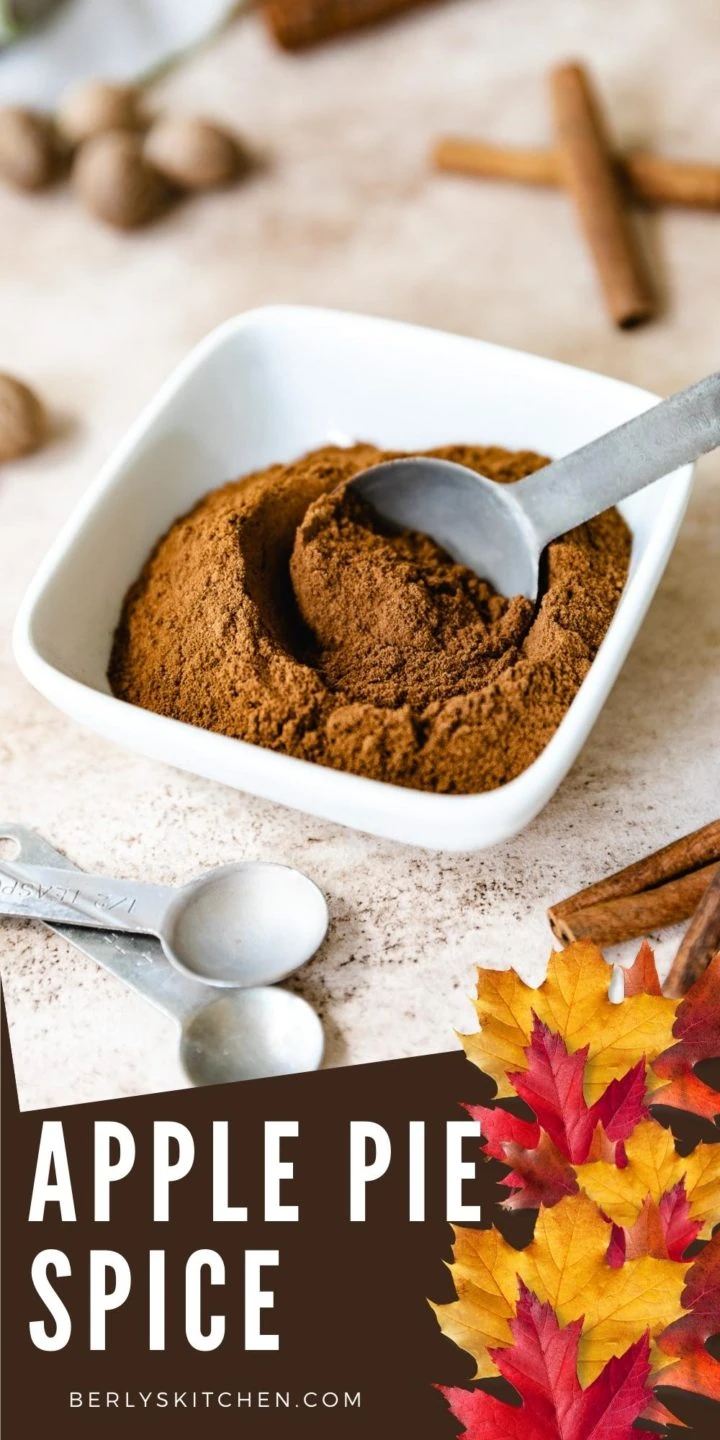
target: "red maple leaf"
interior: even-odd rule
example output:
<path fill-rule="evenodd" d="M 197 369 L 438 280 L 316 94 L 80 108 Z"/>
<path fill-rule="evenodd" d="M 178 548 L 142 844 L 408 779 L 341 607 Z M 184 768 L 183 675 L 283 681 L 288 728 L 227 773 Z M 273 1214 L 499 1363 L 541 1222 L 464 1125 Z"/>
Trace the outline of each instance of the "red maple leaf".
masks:
<path fill-rule="evenodd" d="M 573 1163 L 582 1163 L 587 1156 L 595 1122 L 584 1097 L 584 1075 L 588 1049 L 587 1045 L 570 1055 L 563 1039 L 534 1015 L 530 1045 L 526 1049 L 528 1071 L 508 1073 L 508 1080 L 516 1091 L 532 1108 L 540 1124 L 563 1155 Z"/>
<path fill-rule="evenodd" d="M 540 1132 L 539 1143 L 535 1148 L 528 1150 L 512 1143 L 505 1145 L 505 1162 L 512 1167 L 510 1173 L 499 1183 L 515 1192 L 502 1203 L 504 1209 L 537 1209 L 542 1205 L 549 1208 L 558 1203 L 564 1196 L 577 1193 L 579 1187 L 574 1169 L 556 1147 L 546 1132 Z"/>
<path fill-rule="evenodd" d="M 654 1063 L 655 1073 L 668 1078 L 689 1070 L 700 1061 L 717 1057 L 720 1053 L 720 952 L 692 986 L 683 999 L 678 1009 L 673 1031 L 677 1043 L 664 1052 Z"/>
<path fill-rule="evenodd" d="M 534 1111 L 540 1125 L 549 1135 L 560 1152 L 575 1165 L 588 1160 L 595 1130 L 601 1125 L 607 1139 L 616 1143 L 628 1138 L 636 1125 L 647 1113 L 644 1099 L 646 1072 L 645 1060 L 641 1060 L 621 1078 L 612 1080 L 595 1104 L 589 1108 L 584 1097 L 585 1065 L 588 1051 L 586 1046 L 569 1055 L 564 1041 L 535 1016 L 530 1044 L 525 1051 L 528 1061 L 528 1071 L 510 1074 L 508 1078 L 518 1093 Z"/>
<path fill-rule="evenodd" d="M 684 1181 L 681 1181 L 661 1197 L 658 1207 L 664 1232 L 668 1258 L 680 1261 L 703 1228 L 703 1221 L 692 1219 Z M 684 1299 L 683 1304 L 687 1306 Z"/>
<path fill-rule="evenodd" d="M 463 1424 L 466 1440 L 635 1440 L 633 1425 L 650 1402 L 649 1377 L 649 1339 L 645 1335 L 618 1358 L 611 1358 L 587 1390 L 581 1388 L 576 1370 L 582 1318 L 561 1328 L 550 1304 L 542 1304 L 533 1293 L 521 1286 L 515 1319 L 509 1323 L 513 1338 L 512 1346 L 490 1352 L 503 1377 L 513 1385 L 522 1403 L 512 1406 L 481 1389 L 442 1388 L 453 1415 Z"/>
<path fill-rule="evenodd" d="M 692 986 L 680 1004 L 673 1029 L 676 1042 L 653 1062 L 653 1071 L 669 1083 L 653 1093 L 651 1103 L 691 1112 L 713 1122 L 720 1113 L 720 1093 L 702 1081 L 694 1072 L 694 1066 L 704 1060 L 715 1059 L 720 1053 L 720 952 Z"/>
<path fill-rule="evenodd" d="M 681 1298 L 682 1305 L 689 1312 L 669 1327 L 660 1337 L 658 1343 L 664 1354 L 675 1357 L 676 1362 L 660 1371 L 656 1383 L 695 1392 L 720 1401 L 720 1363 L 712 1357 L 705 1347 L 705 1342 L 720 1330 L 720 1231 L 705 1245 L 688 1273 L 686 1285 Z"/>
<path fill-rule="evenodd" d="M 611 1082 L 595 1104 L 589 1108 L 583 1096 L 587 1047 L 570 1054 L 563 1039 L 535 1016 L 530 1044 L 526 1049 L 528 1070 L 508 1076 L 520 1096 L 535 1111 L 536 1119 L 528 1122 L 502 1106 L 465 1106 L 468 1112 L 480 1125 L 486 1154 L 509 1166 L 511 1172 L 500 1183 L 515 1192 L 505 1203 L 505 1208 L 512 1209 L 555 1205 L 563 1196 L 576 1193 L 578 1186 L 573 1165 L 600 1158 L 622 1167 L 627 1163 L 623 1142 L 647 1113 L 644 1099 L 646 1072 L 645 1061 L 640 1061 L 622 1077 Z"/>
<path fill-rule="evenodd" d="M 641 1060 L 622 1077 L 611 1081 L 591 1110 L 595 1124 L 601 1123 L 605 1132 L 610 1141 L 621 1142 L 629 1138 L 635 1127 L 648 1114 L 645 1102 L 646 1070 L 645 1060 Z"/>
<path fill-rule="evenodd" d="M 681 1260 L 702 1229 L 702 1221 L 692 1219 L 684 1181 L 680 1181 L 657 1202 L 649 1195 L 645 1199 L 641 1212 L 632 1227 L 625 1228 L 613 1225 L 607 1258 L 611 1268 L 620 1268 L 628 1260 L 647 1255 L 659 1259 Z"/>
<path fill-rule="evenodd" d="M 574 1170 L 536 1121 L 528 1122 L 501 1106 L 490 1107 L 466 1105 L 467 1113 L 481 1125 L 485 1153 L 510 1167 L 510 1172 L 499 1183 L 514 1192 L 503 1204 L 504 1209 L 521 1209 L 555 1205 L 563 1196 L 577 1192 L 578 1186 Z"/>
<path fill-rule="evenodd" d="M 541 1131 L 536 1121 L 528 1122 L 500 1105 L 490 1107 L 468 1104 L 463 1107 L 471 1117 L 480 1124 L 486 1153 L 490 1156 L 504 1163 L 506 1159 L 505 1152 L 506 1145 L 511 1144 L 530 1150 L 534 1149 L 539 1142 Z"/>

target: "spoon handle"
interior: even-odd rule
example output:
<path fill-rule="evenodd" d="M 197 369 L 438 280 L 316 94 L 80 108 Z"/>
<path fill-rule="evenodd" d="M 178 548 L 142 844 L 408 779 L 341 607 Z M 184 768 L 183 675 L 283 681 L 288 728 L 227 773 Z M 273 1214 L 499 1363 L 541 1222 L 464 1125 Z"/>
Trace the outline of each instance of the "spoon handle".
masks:
<path fill-rule="evenodd" d="M 28 908 L 36 901 L 46 901 L 78 914 L 78 924 L 155 934 L 160 928 L 169 900 L 174 892 L 169 888 L 70 870 L 66 866 L 60 867 L 41 865 L 22 864 L 0 857 L 0 873 L 5 874 L 17 887 L 18 898 L 24 899 Z"/>
<path fill-rule="evenodd" d="M 208 986 L 183 977 L 166 959 L 158 940 L 140 935 L 87 928 L 88 922 L 78 916 L 75 923 L 67 924 L 46 916 L 38 908 L 38 916 L 56 933 L 156 1008 L 180 1023 L 189 1015 L 208 1003 Z M 79 878 L 83 872 L 30 828 L 12 823 L 0 823 L 0 840 L 12 840 L 18 848 L 18 861 L 62 868 L 69 880 Z M 20 898 L 9 896 L 4 888 L 0 898 L 0 914 L 29 918 L 28 907 Z"/>
<path fill-rule="evenodd" d="M 540 550 L 553 539 L 720 445 L 720 371 L 651 407 L 644 413 L 517 483 L 512 492 L 531 521 Z"/>

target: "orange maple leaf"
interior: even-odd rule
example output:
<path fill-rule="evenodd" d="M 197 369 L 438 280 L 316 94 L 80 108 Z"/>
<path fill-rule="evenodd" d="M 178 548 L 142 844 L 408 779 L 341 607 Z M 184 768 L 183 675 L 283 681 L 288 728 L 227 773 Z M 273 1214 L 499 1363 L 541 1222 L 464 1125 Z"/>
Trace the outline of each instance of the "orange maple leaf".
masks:
<path fill-rule="evenodd" d="M 720 1055 L 720 952 L 681 1000 L 673 1028 L 674 1043 L 653 1060 L 654 1079 L 650 1081 L 654 1092 L 651 1103 L 686 1111 L 712 1121 L 720 1114 L 720 1093 L 699 1077 L 694 1067 L 703 1061 L 717 1059 Z M 664 1080 L 668 1082 L 661 1088 L 656 1088 Z"/>
<path fill-rule="evenodd" d="M 720 1362 L 705 1349 L 705 1341 L 720 1330 L 720 1231 L 704 1247 L 688 1272 L 686 1285 L 682 1297 L 682 1305 L 688 1313 L 670 1326 L 658 1339 L 658 1348 L 664 1358 L 666 1367 L 659 1378 L 661 1384 L 698 1393 L 720 1402 Z M 666 1357 L 672 1357 L 669 1366 Z"/>

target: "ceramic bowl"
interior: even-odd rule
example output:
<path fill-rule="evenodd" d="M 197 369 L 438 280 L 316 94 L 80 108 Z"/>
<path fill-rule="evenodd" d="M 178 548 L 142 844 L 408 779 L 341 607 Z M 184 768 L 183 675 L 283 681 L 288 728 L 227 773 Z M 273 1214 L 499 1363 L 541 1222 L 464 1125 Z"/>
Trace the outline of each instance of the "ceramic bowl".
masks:
<path fill-rule="evenodd" d="M 256 310 L 228 321 L 206 338 L 177 368 L 98 475 L 50 551 L 25 598 L 15 626 L 15 653 L 23 673 L 44 695 L 76 721 L 129 748 L 236 788 L 363 831 L 429 848 L 459 851 L 483 848 L 511 837 L 529 823 L 546 804 L 576 759 L 616 679 L 662 575 L 683 517 L 692 482 L 692 467 L 676 471 L 621 506 L 634 537 L 629 578 L 606 638 L 564 720 L 538 759 L 513 781 L 492 792 L 462 797 L 430 794 L 347 774 L 216 734 L 132 706 L 111 695 L 106 676 L 111 643 L 125 593 L 151 549 L 173 520 L 223 481 L 336 440 L 364 439 L 388 448 L 421 449 L 454 442 L 489 443 L 561 456 L 647 408 L 657 397 L 623 382 L 473 339 L 390 321 L 314 309 L 282 306 Z"/>

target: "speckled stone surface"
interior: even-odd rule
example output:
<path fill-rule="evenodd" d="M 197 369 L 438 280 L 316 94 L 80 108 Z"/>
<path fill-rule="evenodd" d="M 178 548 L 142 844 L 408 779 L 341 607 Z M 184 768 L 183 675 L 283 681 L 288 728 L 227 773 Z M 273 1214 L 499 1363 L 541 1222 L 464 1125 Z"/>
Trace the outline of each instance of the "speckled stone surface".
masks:
<path fill-rule="evenodd" d="M 42 391 L 55 416 L 54 441 L 40 456 L 0 471 L 0 811 L 33 826 L 83 867 L 170 882 L 232 858 L 263 856 L 303 865 L 324 885 L 333 912 L 330 938 L 296 984 L 324 1016 L 330 1066 L 435 1051 L 454 1046 L 454 1028 L 469 1025 L 474 966 L 514 963 L 525 979 L 540 980 L 549 948 L 545 904 L 720 813 L 718 738 L 720 602 L 720 465 L 704 461 L 684 528 L 652 611 L 585 751 L 552 803 L 521 837 L 482 855 L 454 857 L 408 849 L 324 824 L 136 757 L 77 729 L 30 689 L 14 667 L 9 634 L 19 599 L 51 540 L 112 447 L 184 352 L 218 321 L 249 306 L 283 299 L 396 316 L 530 349 L 668 392 L 719 365 L 720 217 L 669 211 L 643 222 L 665 295 L 664 318 L 630 335 L 612 331 L 599 304 L 594 278 L 563 195 L 431 175 L 425 160 L 429 141 L 442 129 L 536 144 L 549 135 L 543 67 L 572 53 L 592 58 L 621 136 L 681 156 L 720 159 L 720 113 L 716 101 L 720 12 L 714 0 L 572 0 L 491 0 L 448 0 L 399 22 L 300 58 L 276 54 L 251 16 L 161 84 L 162 100 L 217 115 L 245 132 L 265 157 L 265 167 L 246 187 L 187 205 L 147 234 L 120 237 L 90 221 L 63 190 L 38 200 L 0 193 L 0 368 L 23 374 Z M 27 924 L 1 922 L 1 962 L 22 1105 L 34 1107 L 160 1090 L 182 1084 L 174 1026 L 62 942 Z M 660 951 L 668 956 L 677 937 L 666 935 Z"/>

